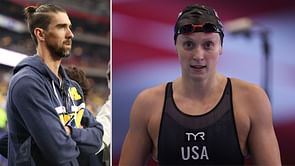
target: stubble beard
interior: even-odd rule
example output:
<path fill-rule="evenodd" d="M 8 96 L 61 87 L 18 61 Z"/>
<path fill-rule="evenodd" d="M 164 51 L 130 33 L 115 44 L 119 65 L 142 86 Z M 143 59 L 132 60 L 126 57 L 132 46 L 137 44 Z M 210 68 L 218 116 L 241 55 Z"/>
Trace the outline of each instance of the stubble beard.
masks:
<path fill-rule="evenodd" d="M 52 56 L 58 57 L 61 58 L 65 58 L 70 56 L 71 54 L 71 48 L 64 48 L 63 46 L 59 47 L 58 45 L 50 43 L 51 42 L 46 42 L 46 45 L 48 49 Z"/>

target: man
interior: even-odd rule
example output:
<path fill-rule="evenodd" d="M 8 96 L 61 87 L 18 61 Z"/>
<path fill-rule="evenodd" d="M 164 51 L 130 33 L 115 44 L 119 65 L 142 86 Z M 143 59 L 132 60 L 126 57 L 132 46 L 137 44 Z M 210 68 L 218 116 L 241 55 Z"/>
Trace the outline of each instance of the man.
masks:
<path fill-rule="evenodd" d="M 22 61 L 15 67 L 9 87 L 7 99 L 8 129 L 9 144 L 8 157 L 8 162 L 10 166 L 21 165 L 54 166 L 79 165 L 78 158 L 93 154 L 101 147 L 103 131 L 102 127 L 85 107 L 84 98 L 81 87 L 75 81 L 70 80 L 61 65 L 62 59 L 69 56 L 74 35 L 71 30 L 71 22 L 65 10 L 57 6 L 48 4 L 45 4 L 38 7 L 31 6 L 24 9 L 30 33 L 36 45 L 37 54 L 27 58 Z"/>
<path fill-rule="evenodd" d="M 229 78 L 217 72 L 216 67 L 219 58 L 222 53 L 223 35 L 223 26 L 215 10 L 209 7 L 197 4 L 188 6 L 179 14 L 175 27 L 174 39 L 181 68 L 181 76 L 172 82 L 147 89 L 140 93 L 135 100 L 131 111 L 130 126 L 121 152 L 120 165 L 145 165 L 150 156 L 161 165 L 243 165 L 245 157 L 250 156 L 254 163 L 258 165 L 281 165 L 279 149 L 272 122 L 271 105 L 264 91 L 259 87 L 250 83 L 234 78 Z"/>

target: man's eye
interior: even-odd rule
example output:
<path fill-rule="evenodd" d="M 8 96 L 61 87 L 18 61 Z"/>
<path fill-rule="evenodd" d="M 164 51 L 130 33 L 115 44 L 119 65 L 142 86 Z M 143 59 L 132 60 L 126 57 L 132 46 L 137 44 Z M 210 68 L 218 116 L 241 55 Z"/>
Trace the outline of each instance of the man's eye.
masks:
<path fill-rule="evenodd" d="M 186 41 L 183 43 L 183 47 L 186 49 L 193 49 L 195 47 L 195 43 L 191 41 Z"/>

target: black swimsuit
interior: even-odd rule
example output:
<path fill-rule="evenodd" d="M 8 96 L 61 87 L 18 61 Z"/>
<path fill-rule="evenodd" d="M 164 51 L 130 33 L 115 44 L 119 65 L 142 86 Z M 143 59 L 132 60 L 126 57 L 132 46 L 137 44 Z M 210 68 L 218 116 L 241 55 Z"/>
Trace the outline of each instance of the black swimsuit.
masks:
<path fill-rule="evenodd" d="M 160 165 L 239 165 L 243 165 L 244 161 L 244 158 L 241 152 L 234 118 L 232 102 L 232 93 L 230 80 L 229 77 L 224 91 L 222 97 L 217 105 L 207 113 L 195 116 L 186 114 L 180 111 L 177 107 L 174 101 L 173 96 L 172 83 L 170 82 L 166 85 L 165 103 L 164 105 L 160 127 L 158 143 L 158 160 Z"/>

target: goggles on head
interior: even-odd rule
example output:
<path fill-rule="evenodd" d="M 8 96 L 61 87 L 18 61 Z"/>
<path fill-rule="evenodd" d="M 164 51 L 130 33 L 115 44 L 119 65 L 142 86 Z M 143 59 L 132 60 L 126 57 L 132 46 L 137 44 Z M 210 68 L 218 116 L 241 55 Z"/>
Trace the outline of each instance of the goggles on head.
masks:
<path fill-rule="evenodd" d="M 212 32 L 219 33 L 223 33 L 222 30 L 215 25 L 210 23 L 206 23 L 202 25 L 188 24 L 184 25 L 179 28 L 177 32 L 177 35 L 182 34 L 187 34 L 195 32 L 199 32 L 212 33 Z"/>

